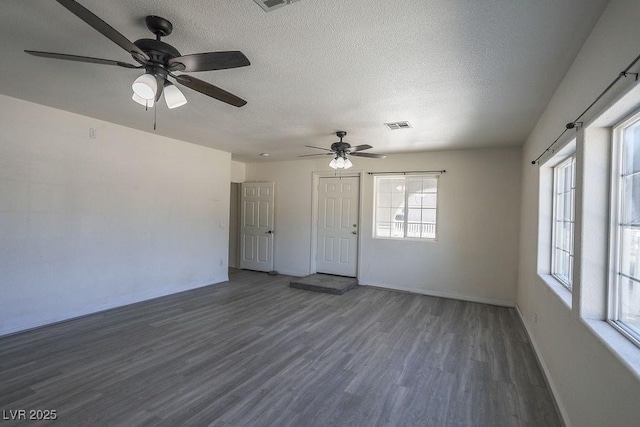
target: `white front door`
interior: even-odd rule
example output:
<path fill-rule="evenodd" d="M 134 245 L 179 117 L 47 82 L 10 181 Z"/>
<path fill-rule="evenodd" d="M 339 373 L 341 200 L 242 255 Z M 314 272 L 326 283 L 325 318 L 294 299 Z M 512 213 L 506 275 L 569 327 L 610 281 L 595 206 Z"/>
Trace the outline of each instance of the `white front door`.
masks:
<path fill-rule="evenodd" d="M 254 183 L 241 183 L 241 210 L 240 239 L 241 245 L 240 268 L 245 269 L 268 272 L 273 270 L 274 194 L 274 182 L 256 182 Z"/>
<path fill-rule="evenodd" d="M 359 229 L 358 225 L 359 177 L 319 178 L 317 239 L 318 243 L 316 268 L 317 272 L 352 277 L 356 277 L 357 271 L 358 236 Z"/>

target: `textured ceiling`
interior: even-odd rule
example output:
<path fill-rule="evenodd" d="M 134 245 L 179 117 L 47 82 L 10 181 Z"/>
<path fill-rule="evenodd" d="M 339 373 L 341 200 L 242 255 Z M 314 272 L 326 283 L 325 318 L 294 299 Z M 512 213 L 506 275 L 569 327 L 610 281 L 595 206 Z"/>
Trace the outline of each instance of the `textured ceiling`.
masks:
<path fill-rule="evenodd" d="M 240 161 L 265 161 L 257 155 L 268 151 L 270 160 L 293 159 L 302 154 L 315 153 L 305 145 L 328 146 L 337 139 L 333 134 L 336 130 L 348 130 L 347 143 L 374 145 L 374 151 L 384 153 L 522 145 L 607 3 L 603 0 L 366 0 L 303 0 L 267 13 L 252 0 L 109 0 L 78 0 L 83 5 L 131 40 L 153 37 L 144 26 L 145 15 L 160 15 L 174 24 L 174 33 L 164 39 L 183 54 L 223 50 L 240 50 L 251 60 L 251 67 L 192 74 L 248 100 L 248 105 L 237 109 L 184 88 L 189 104 L 171 111 L 161 102 L 157 112 L 159 134 L 231 152 Z M 26 49 L 64 53 L 133 62 L 128 54 L 53 0 L 3 0 L 0 15 L 1 93 L 153 133 L 153 114 L 131 100 L 131 83 L 141 72 L 137 70 L 33 57 L 22 52 Z M 382 123 L 409 120 L 412 129 L 389 131 Z"/>

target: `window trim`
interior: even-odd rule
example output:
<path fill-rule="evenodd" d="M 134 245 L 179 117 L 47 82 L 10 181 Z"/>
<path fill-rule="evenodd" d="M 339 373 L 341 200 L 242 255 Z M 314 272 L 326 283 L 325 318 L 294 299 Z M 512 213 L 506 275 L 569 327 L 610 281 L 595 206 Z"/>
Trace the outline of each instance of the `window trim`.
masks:
<path fill-rule="evenodd" d="M 576 205 L 576 191 L 575 187 L 576 173 L 576 153 L 574 150 L 564 159 L 552 167 L 553 177 L 552 193 L 553 197 L 552 204 L 552 221 L 551 252 L 550 275 L 569 291 L 572 292 L 573 285 L 575 258 L 575 230 L 576 220 L 575 215 Z M 557 230 L 557 207 L 558 185 L 558 173 L 559 169 L 564 167 L 573 162 L 572 179 L 572 200 L 571 205 L 573 221 L 570 249 L 570 259 L 572 258 L 570 269 L 571 276 L 567 280 L 562 276 L 556 273 L 557 262 L 556 251 L 558 249 L 556 244 Z"/>
<path fill-rule="evenodd" d="M 609 254 L 609 278 L 607 286 L 607 322 L 636 346 L 640 347 L 640 334 L 632 330 L 619 320 L 620 314 L 620 289 L 621 255 L 620 247 L 621 243 L 622 219 L 621 220 L 623 198 L 621 193 L 622 189 L 622 181 L 624 130 L 640 121 L 640 110 L 636 112 L 613 127 L 612 137 L 610 197 L 610 223 Z"/>
<path fill-rule="evenodd" d="M 434 242 L 438 242 L 440 217 L 439 202 L 439 195 L 440 173 L 418 173 L 406 174 L 399 177 L 397 174 L 388 173 L 390 174 L 379 174 L 374 177 L 373 217 L 372 238 L 375 239 L 399 241 Z M 380 178 L 392 178 L 396 179 L 401 178 L 405 179 L 405 183 L 408 178 L 426 178 L 435 179 L 436 183 L 435 234 L 435 238 L 425 237 L 410 237 L 406 236 L 407 231 L 408 213 L 408 193 L 404 190 L 404 205 L 403 209 L 404 215 L 403 221 L 404 225 L 404 237 L 383 236 L 377 236 L 378 188 Z"/>

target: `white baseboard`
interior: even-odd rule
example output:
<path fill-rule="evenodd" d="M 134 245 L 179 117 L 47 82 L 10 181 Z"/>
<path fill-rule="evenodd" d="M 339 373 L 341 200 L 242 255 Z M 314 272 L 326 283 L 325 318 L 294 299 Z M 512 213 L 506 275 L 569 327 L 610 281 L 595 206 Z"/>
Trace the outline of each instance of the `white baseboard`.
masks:
<path fill-rule="evenodd" d="M 514 301 L 509 301 L 486 298 L 462 295 L 448 293 L 444 292 L 434 291 L 417 288 L 408 287 L 383 284 L 385 285 L 359 283 L 359 285 L 373 287 L 383 289 L 400 291 L 424 295 L 444 298 L 453 299 L 486 304 L 512 308 L 516 306 Z"/>
<path fill-rule="evenodd" d="M 538 347 L 528 326 L 524 319 L 524 317 L 518 305 L 516 303 L 515 308 L 517 313 L 523 325 L 529 341 L 534 351 L 538 364 L 542 370 L 545 381 L 552 394 L 552 398 L 565 426 L 571 427 L 567 412 L 559 398 L 559 394 L 555 386 L 546 363 L 542 357 Z"/>

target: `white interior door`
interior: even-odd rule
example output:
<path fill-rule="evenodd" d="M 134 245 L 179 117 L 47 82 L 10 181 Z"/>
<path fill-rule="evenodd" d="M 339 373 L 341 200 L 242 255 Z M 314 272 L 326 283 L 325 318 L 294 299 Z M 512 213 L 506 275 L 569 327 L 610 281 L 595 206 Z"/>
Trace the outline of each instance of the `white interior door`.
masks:
<path fill-rule="evenodd" d="M 358 237 L 358 228 L 359 177 L 319 178 L 317 241 L 318 242 L 316 268 L 318 273 L 332 274 L 352 277 L 356 277 L 357 269 Z"/>
<path fill-rule="evenodd" d="M 240 268 L 245 269 L 268 272 L 273 270 L 273 260 L 274 186 L 274 182 L 255 182 L 253 183 L 242 183 L 241 188 L 241 210 L 240 239 L 241 245 Z"/>

